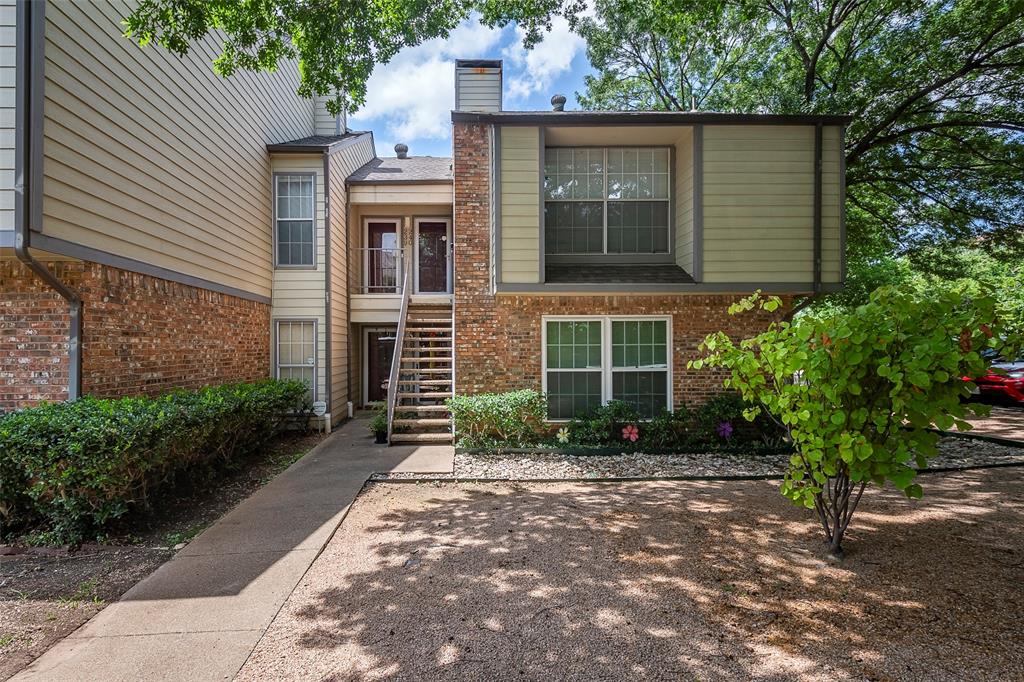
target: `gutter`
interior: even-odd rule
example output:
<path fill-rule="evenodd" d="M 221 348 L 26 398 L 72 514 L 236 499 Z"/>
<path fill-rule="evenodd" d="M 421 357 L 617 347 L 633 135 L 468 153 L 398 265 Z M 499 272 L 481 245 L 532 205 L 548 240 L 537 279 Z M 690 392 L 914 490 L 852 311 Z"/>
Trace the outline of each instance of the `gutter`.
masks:
<path fill-rule="evenodd" d="M 15 237 L 14 248 L 16 257 L 69 304 L 69 353 L 68 400 L 73 401 L 81 397 L 82 377 L 82 353 L 81 340 L 83 303 L 80 296 L 49 271 L 45 265 L 34 258 L 30 250 L 32 229 L 40 229 L 42 222 L 42 194 L 43 164 L 42 141 L 43 115 L 45 2 L 18 2 L 16 9 L 16 102 L 15 129 Z"/>

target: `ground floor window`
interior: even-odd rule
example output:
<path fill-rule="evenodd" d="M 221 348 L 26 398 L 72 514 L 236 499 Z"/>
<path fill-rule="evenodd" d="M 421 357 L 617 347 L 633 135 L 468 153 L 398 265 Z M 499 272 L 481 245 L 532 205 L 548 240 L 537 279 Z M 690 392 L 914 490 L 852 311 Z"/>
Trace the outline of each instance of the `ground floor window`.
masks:
<path fill-rule="evenodd" d="M 304 381 L 309 387 L 311 401 L 316 401 L 316 325 L 314 320 L 277 320 L 276 325 L 276 376 L 280 379 L 292 379 Z"/>
<path fill-rule="evenodd" d="M 633 404 L 644 417 L 652 417 L 662 408 L 671 409 L 670 317 L 654 317 L 588 316 L 576 318 L 548 317 L 543 319 L 544 340 L 543 354 L 544 390 L 548 397 L 548 415 L 550 419 L 569 419 L 611 400 L 621 400 Z"/>

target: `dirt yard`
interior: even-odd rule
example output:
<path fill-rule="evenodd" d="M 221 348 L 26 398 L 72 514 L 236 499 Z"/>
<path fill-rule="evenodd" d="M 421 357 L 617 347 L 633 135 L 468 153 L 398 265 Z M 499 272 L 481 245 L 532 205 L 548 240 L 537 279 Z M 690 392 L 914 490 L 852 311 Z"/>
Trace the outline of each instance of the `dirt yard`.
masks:
<path fill-rule="evenodd" d="M 373 484 L 366 489 L 321 557 L 311 568 L 241 671 L 240 679 L 691 680 L 997 680 L 1020 679 L 1024 671 L 1024 467 L 922 477 L 926 499 L 914 503 L 891 491 L 867 493 L 846 544 L 846 557 L 840 565 L 821 559 L 812 513 L 789 506 L 771 482 L 552 484 Z"/>
<path fill-rule="evenodd" d="M 317 434 L 285 434 L 236 470 L 218 478 L 202 489 L 184 490 L 165 499 L 148 514 L 133 518 L 102 544 L 91 543 L 75 548 L 32 547 L 0 545 L 0 681 L 9 678 L 156 569 L 175 554 L 174 548 L 187 542 L 262 486 L 324 438 Z"/>

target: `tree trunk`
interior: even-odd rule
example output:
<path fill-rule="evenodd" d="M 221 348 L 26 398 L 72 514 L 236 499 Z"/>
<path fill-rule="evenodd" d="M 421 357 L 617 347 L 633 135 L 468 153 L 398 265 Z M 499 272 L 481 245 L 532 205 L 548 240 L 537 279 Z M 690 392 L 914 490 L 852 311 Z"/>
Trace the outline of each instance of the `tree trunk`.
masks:
<path fill-rule="evenodd" d="M 843 555 L 842 544 L 843 538 L 859 502 L 866 483 L 856 483 L 850 480 L 848 472 L 844 469 L 836 476 L 829 478 L 815 497 L 815 506 L 825 537 L 826 548 L 829 554 L 840 559 Z"/>

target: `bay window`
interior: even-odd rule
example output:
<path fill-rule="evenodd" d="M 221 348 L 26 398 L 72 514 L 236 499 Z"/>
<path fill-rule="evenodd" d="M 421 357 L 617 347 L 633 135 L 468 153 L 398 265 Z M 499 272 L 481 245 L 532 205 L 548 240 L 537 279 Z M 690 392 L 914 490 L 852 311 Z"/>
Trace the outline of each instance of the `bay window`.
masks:
<path fill-rule="evenodd" d="M 573 418 L 611 400 L 619 400 L 632 404 L 643 417 L 653 417 L 663 408 L 671 410 L 670 317 L 636 317 L 604 316 L 573 318 L 544 318 L 543 377 L 544 390 L 548 399 L 548 418 L 555 420 Z"/>
<path fill-rule="evenodd" d="M 670 250 L 670 147 L 550 147 L 545 150 L 544 189 L 545 253 L 551 255 L 611 254 L 667 254 Z"/>

